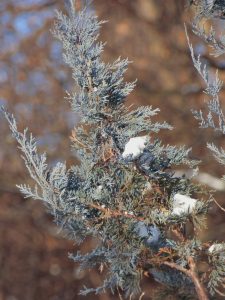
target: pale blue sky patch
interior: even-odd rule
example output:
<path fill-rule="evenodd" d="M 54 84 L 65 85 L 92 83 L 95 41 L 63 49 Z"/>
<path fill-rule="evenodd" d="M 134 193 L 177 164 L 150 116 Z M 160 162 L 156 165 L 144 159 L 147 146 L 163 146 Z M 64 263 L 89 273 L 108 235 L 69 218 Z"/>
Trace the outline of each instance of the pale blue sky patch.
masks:
<path fill-rule="evenodd" d="M 32 33 L 32 29 L 30 28 L 28 24 L 29 20 L 30 14 L 24 13 L 17 16 L 14 21 L 14 27 L 17 31 L 19 35 L 20 34 L 23 37 L 30 35 Z"/>

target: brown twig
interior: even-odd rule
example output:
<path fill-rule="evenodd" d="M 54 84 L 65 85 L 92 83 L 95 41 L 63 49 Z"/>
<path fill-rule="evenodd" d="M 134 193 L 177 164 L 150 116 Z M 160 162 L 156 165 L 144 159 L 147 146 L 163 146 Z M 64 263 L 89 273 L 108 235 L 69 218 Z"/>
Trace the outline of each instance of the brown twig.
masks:
<path fill-rule="evenodd" d="M 119 297 L 120 300 L 123 300 L 123 298 L 120 292 L 118 286 L 117 289 Z"/>
<path fill-rule="evenodd" d="M 114 217 L 114 218 L 123 216 L 127 218 L 131 218 L 140 221 L 144 221 L 144 218 L 140 217 L 138 217 L 125 211 L 113 210 L 104 207 L 96 204 L 88 204 L 89 206 L 105 213 L 105 218 Z"/>
<path fill-rule="evenodd" d="M 138 300 L 142 300 L 143 296 L 144 298 L 145 293 L 143 292 L 140 296 Z"/>
<path fill-rule="evenodd" d="M 215 290 L 220 296 L 225 297 L 225 293 L 224 293 L 220 291 L 216 288 L 215 289 Z"/>
<path fill-rule="evenodd" d="M 174 234 L 178 239 L 179 240 L 183 242 L 185 239 L 182 233 L 178 231 L 178 230 L 174 228 L 173 230 L 172 228 L 172 231 Z"/>
<path fill-rule="evenodd" d="M 129 298 L 129 300 L 132 300 L 133 296 L 133 294 L 132 292 Z"/>
<path fill-rule="evenodd" d="M 189 257 L 188 260 L 189 268 L 191 269 L 187 269 L 175 263 L 171 262 L 164 262 L 164 265 L 166 265 L 177 270 L 182 272 L 192 279 L 192 280 L 194 284 L 197 295 L 199 300 L 209 300 L 209 299 L 203 286 L 199 279 L 197 274 L 196 271 L 196 266 L 194 261 L 192 257 Z"/>
<path fill-rule="evenodd" d="M 90 150 L 87 145 L 83 144 L 81 141 L 80 142 L 76 136 L 76 134 L 75 130 L 72 130 L 71 137 L 70 135 L 70 140 L 75 143 L 77 143 L 82 146 L 82 147 Z"/>
<path fill-rule="evenodd" d="M 213 200 L 220 209 L 225 212 L 225 208 L 223 208 L 214 198 Z"/>

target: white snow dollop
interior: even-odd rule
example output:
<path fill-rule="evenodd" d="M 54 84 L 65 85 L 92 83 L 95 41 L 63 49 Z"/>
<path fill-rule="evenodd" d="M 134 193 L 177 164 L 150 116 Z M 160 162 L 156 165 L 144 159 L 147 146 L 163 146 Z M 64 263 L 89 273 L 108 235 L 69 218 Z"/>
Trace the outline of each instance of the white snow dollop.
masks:
<path fill-rule="evenodd" d="M 103 188 L 103 186 L 102 185 L 98 185 L 97 190 L 96 188 L 97 192 L 101 192 Z"/>
<path fill-rule="evenodd" d="M 190 197 L 186 195 L 183 195 L 178 193 L 174 195 L 173 201 L 173 205 L 172 214 L 179 215 L 183 214 L 184 213 L 191 213 L 195 207 L 197 200 Z"/>
<path fill-rule="evenodd" d="M 209 249 L 208 250 L 209 253 L 215 252 L 219 252 L 225 250 L 225 245 L 220 243 L 216 244 L 211 245 Z"/>
<path fill-rule="evenodd" d="M 141 154 L 144 149 L 146 145 L 148 140 L 148 136 L 143 136 L 141 137 L 136 137 L 132 138 L 126 143 L 124 151 L 122 155 L 123 158 L 125 158 L 131 155 L 132 155 L 132 158 L 135 158 Z"/>
<path fill-rule="evenodd" d="M 145 185 L 145 192 L 151 191 L 152 189 L 152 184 L 149 182 L 148 181 Z"/>

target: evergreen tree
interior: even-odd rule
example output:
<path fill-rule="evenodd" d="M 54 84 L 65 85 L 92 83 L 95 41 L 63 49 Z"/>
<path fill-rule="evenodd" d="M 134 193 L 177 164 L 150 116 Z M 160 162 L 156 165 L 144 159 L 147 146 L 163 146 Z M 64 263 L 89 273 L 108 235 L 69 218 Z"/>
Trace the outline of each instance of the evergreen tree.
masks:
<path fill-rule="evenodd" d="M 81 268 L 88 268 L 98 266 L 107 270 L 106 278 L 101 287 L 86 288 L 80 292 L 85 295 L 91 292 L 100 293 L 108 289 L 115 291 L 119 288 L 128 296 L 141 294 L 140 282 L 143 274 L 149 273 L 166 288 L 154 297 L 165 297 L 165 293 L 177 294 L 184 299 L 192 298 L 207 299 L 206 285 L 211 295 L 223 293 L 220 288 L 224 286 L 225 258 L 225 244 L 221 243 L 217 244 L 203 243 L 199 240 L 197 234 L 200 229 L 204 228 L 206 216 L 212 196 L 183 176 L 176 176 L 176 167 L 184 164 L 195 171 L 198 163 L 189 157 L 190 149 L 163 144 L 158 136 L 154 137 L 161 130 L 172 130 L 170 124 L 153 122 L 154 117 L 160 110 L 147 106 L 139 107 L 135 109 L 126 106 L 126 99 L 135 87 L 135 82 L 124 82 L 124 75 L 129 63 L 128 59 L 118 59 L 111 63 L 104 63 L 101 58 L 105 43 L 99 42 L 99 29 L 104 22 L 100 21 L 86 8 L 76 12 L 71 0 L 69 17 L 57 12 L 54 34 L 63 44 L 65 62 L 71 67 L 77 91 L 67 95 L 73 111 L 80 113 L 81 120 L 78 126 L 73 130 L 71 138 L 73 148 L 80 161 L 79 165 L 67 167 L 65 163 L 57 163 L 51 170 L 47 164 L 46 154 L 38 154 L 35 138 L 26 130 L 19 132 L 14 117 L 2 108 L 14 137 L 17 141 L 27 168 L 35 183 L 34 187 L 23 185 L 18 186 L 25 197 L 41 200 L 46 204 L 56 222 L 69 237 L 79 243 L 89 236 L 95 237 L 98 242 L 96 248 L 83 256 L 79 252 L 69 256 L 81 264 Z M 207 262 L 209 267 L 207 272 L 201 273 L 197 266 L 201 262 Z"/>

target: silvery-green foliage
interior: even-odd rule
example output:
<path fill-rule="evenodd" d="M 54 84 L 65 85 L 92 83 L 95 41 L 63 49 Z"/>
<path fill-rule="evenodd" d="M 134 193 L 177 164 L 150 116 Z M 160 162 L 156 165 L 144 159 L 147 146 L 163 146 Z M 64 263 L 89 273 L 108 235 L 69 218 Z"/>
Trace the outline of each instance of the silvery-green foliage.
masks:
<path fill-rule="evenodd" d="M 193 293 L 193 284 L 189 277 L 188 277 L 178 270 L 172 269 L 166 266 L 163 266 L 159 268 L 151 268 L 150 271 L 156 281 L 165 285 L 178 289 L 185 286 L 188 289 Z"/>
<path fill-rule="evenodd" d="M 210 255 L 209 256 L 209 262 L 212 267 L 212 271 L 211 271 L 208 284 L 208 288 L 210 289 L 210 293 L 213 295 L 218 294 L 222 296 L 225 296 L 224 292 L 221 288 L 221 286 L 223 290 L 225 283 L 225 245 L 223 242 L 221 245 L 220 243 L 218 248 L 217 250 L 215 246 L 215 250 L 211 251 Z"/>
<path fill-rule="evenodd" d="M 210 150 L 212 151 L 213 155 L 217 161 L 221 164 L 225 165 L 225 152 L 223 148 L 221 147 L 220 149 L 217 147 L 212 143 L 210 144 L 209 142 L 207 145 Z"/>
<path fill-rule="evenodd" d="M 29 187 L 25 185 L 22 185 L 18 188 L 24 193 L 26 197 L 33 197 L 34 199 L 45 200 L 49 205 L 54 205 L 54 200 L 49 197 L 45 197 L 47 193 L 50 195 L 52 191 L 52 187 L 49 184 L 46 179 L 47 171 L 46 154 L 38 154 L 36 145 L 36 141 L 32 134 L 28 134 L 28 129 L 25 129 L 22 134 L 18 131 L 16 122 L 13 116 L 6 111 L 3 107 L 2 109 L 8 122 L 13 136 L 17 141 L 19 145 L 18 147 L 22 153 L 22 157 L 25 163 L 25 165 L 31 177 L 36 183 L 34 190 Z M 43 193 L 44 194 L 40 195 L 38 190 L 39 186 L 43 188 Z"/>
<path fill-rule="evenodd" d="M 220 101 L 219 94 L 224 83 L 218 78 L 218 71 L 212 72 L 205 63 L 202 63 L 200 56 L 196 56 L 186 30 L 186 34 L 191 55 L 194 66 L 203 80 L 206 86 L 204 92 L 208 97 L 207 105 L 208 111 L 206 116 L 201 110 L 199 111 L 193 110 L 193 114 L 198 121 L 201 128 L 211 128 L 222 133 L 224 136 L 225 132 L 225 118 L 222 106 Z M 225 286 L 225 282 L 224 278 L 225 274 L 225 250 L 224 242 L 216 245 L 212 245 L 208 250 L 208 259 L 210 267 L 210 270 L 208 286 L 210 293 L 213 297 L 216 294 L 221 296 L 225 296 L 224 290 Z M 214 56 L 219 56 L 225 53 L 225 36 L 221 35 L 219 39 L 216 36 L 216 31 L 212 26 L 207 34 L 202 26 L 197 22 L 193 24 L 193 32 L 204 40 L 206 44 L 212 45 Z M 213 143 L 207 143 L 208 148 L 219 163 L 225 165 L 225 152 L 223 148 L 219 148 Z M 212 5 L 220 6 L 220 10 L 223 12 L 222 17 L 224 19 L 225 5 L 225 0 L 214 0 Z M 208 20 L 216 16 L 208 11 L 208 13 L 201 15 Z"/>
<path fill-rule="evenodd" d="M 65 163 L 60 162 L 50 169 L 47 165 L 45 154 L 38 154 L 35 139 L 26 129 L 22 134 L 18 131 L 14 117 L 3 109 L 11 130 L 18 143 L 27 168 L 36 185 L 32 187 L 25 185 L 18 186 L 25 196 L 44 201 L 54 217 L 56 222 L 67 236 L 79 243 L 89 236 L 95 237 L 97 247 L 85 255 L 78 253 L 69 256 L 80 263 L 82 269 L 96 266 L 107 269 L 106 278 L 101 287 L 86 288 L 81 292 L 84 296 L 90 292 L 99 293 L 111 288 L 111 292 L 121 288 L 127 296 L 141 293 L 140 282 L 144 271 L 151 273 L 156 280 L 166 285 L 194 291 L 194 287 L 189 277 L 163 264 L 166 259 L 188 269 L 188 255 L 197 261 L 204 248 L 194 235 L 187 238 L 185 234 L 185 224 L 191 221 L 195 231 L 204 225 L 202 219 L 208 212 L 209 200 L 203 201 L 200 190 L 186 178 L 175 176 L 174 167 L 184 165 L 193 169 L 197 163 L 189 158 L 190 149 L 162 144 L 159 138 L 154 140 L 151 136 L 152 132 L 157 133 L 162 129 L 173 129 L 165 122 L 161 123 L 155 122 L 151 119 L 160 111 L 149 106 L 134 108 L 125 106 L 125 100 L 135 86 L 135 82 L 128 83 L 124 81 L 124 75 L 129 63 L 128 59 L 118 59 L 111 64 L 102 62 L 101 56 L 105 44 L 99 41 L 99 30 L 103 23 L 85 8 L 78 13 L 71 7 L 69 17 L 58 11 L 54 32 L 63 45 L 65 62 L 71 67 L 76 86 L 74 93 L 66 93 L 74 111 L 79 113 L 81 118 L 80 124 L 72 132 L 72 146 L 80 161 L 80 165 L 67 167 Z M 176 215 L 172 212 L 175 193 L 190 196 L 195 193 L 197 203 L 195 208 Z M 143 134 L 150 137 L 144 148 L 136 157 L 123 156 L 125 147 L 131 138 L 143 136 Z M 200 61 L 192 54 L 198 70 L 205 81 L 211 85 L 205 91 L 215 98 L 222 85 L 217 77 L 211 82 L 206 68 L 202 68 Z M 180 240 L 173 235 L 174 231 L 184 237 Z"/>
<path fill-rule="evenodd" d="M 190 0 L 189 3 L 189 5 L 193 5 L 196 7 L 196 11 L 195 22 L 200 20 L 203 18 L 217 18 L 224 19 L 225 17 L 225 0 Z"/>
<path fill-rule="evenodd" d="M 212 55 L 217 57 L 225 53 L 225 35 L 221 33 L 218 35 L 215 29 L 215 25 L 210 25 L 210 29 L 206 30 L 204 24 L 206 20 L 217 18 L 224 19 L 225 17 L 225 0 L 197 0 L 192 2 L 192 4 L 195 4 L 195 17 L 193 23 L 193 32 L 211 46 L 212 50 Z"/>
<path fill-rule="evenodd" d="M 202 110 L 196 111 L 198 110 L 193 110 L 194 117 L 198 120 L 201 128 L 212 128 L 217 131 L 219 131 L 223 134 L 225 134 L 225 118 L 223 110 L 220 103 L 219 94 L 221 89 L 224 83 L 219 79 L 218 75 L 218 71 L 211 73 L 207 65 L 202 63 L 200 55 L 196 57 L 194 52 L 192 44 L 190 42 L 187 34 L 188 45 L 191 52 L 191 55 L 194 66 L 203 80 L 206 86 L 204 92 L 208 97 L 207 105 L 208 109 L 208 113 L 205 115 Z M 212 152 L 214 156 L 220 163 L 225 164 L 225 155 L 224 150 L 217 147 L 212 143 L 208 143 L 207 146 Z"/>
<path fill-rule="evenodd" d="M 217 36 L 216 32 L 213 26 L 211 26 L 207 33 L 203 25 L 201 25 L 198 23 L 193 23 L 193 32 L 211 46 L 212 50 L 212 55 L 216 57 L 218 57 L 225 53 L 225 35 L 223 35 Z"/>
<path fill-rule="evenodd" d="M 156 300 L 168 299 L 177 300 L 197 300 L 198 298 L 197 296 L 190 292 L 191 293 L 187 294 L 184 295 L 181 290 L 176 288 L 177 287 L 170 287 L 166 285 L 163 285 L 163 286 L 155 291 L 153 299 Z M 213 300 L 217 300 L 215 299 L 210 299 Z"/>

